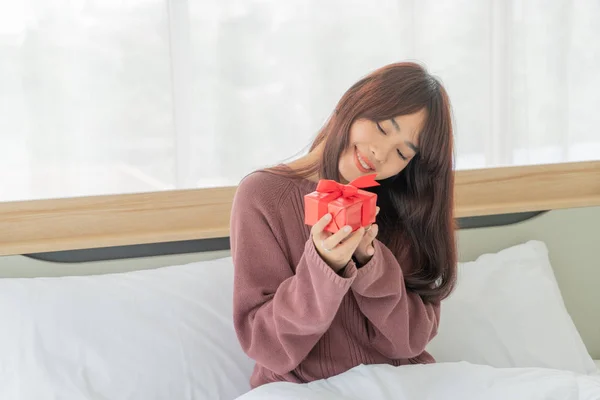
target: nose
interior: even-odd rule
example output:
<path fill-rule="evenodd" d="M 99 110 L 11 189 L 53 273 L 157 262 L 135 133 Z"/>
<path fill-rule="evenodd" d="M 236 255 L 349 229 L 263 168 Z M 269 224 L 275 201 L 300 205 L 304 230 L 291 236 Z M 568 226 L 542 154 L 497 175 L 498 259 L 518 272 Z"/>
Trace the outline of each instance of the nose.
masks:
<path fill-rule="evenodd" d="M 387 146 L 383 143 L 380 143 L 376 144 L 372 144 L 370 148 L 371 154 L 375 162 L 379 163 L 377 164 L 382 164 L 386 162 L 389 153 L 389 149 L 385 148 L 389 146 Z"/>

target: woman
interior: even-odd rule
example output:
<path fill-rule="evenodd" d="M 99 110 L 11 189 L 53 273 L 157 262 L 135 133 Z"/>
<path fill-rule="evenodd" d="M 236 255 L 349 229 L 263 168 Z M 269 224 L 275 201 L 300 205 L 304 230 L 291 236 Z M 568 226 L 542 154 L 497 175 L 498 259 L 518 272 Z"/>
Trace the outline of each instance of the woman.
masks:
<path fill-rule="evenodd" d="M 419 65 L 412 63 L 397 63 L 378 69 L 352 86 L 341 98 L 334 113 L 319 134 L 307 155 L 289 164 L 251 174 L 242 180 L 236 193 L 231 216 L 231 246 L 235 271 L 234 294 L 234 323 L 242 349 L 257 363 L 250 383 L 253 388 L 269 382 L 284 381 L 303 383 L 336 375 L 360 364 L 389 364 L 397 366 L 412 363 L 430 363 L 435 361 L 424 349 L 436 334 L 440 316 L 440 303 L 452 290 L 456 275 L 456 251 L 453 218 L 453 138 L 449 100 L 443 86 Z M 326 216 L 311 228 L 305 225 L 303 196 L 315 190 L 319 178 L 348 182 L 365 174 L 375 174 L 380 185 L 371 190 L 378 194 L 378 214 L 374 225 L 351 232 L 345 229 L 333 234 L 323 231 L 331 216 Z"/>

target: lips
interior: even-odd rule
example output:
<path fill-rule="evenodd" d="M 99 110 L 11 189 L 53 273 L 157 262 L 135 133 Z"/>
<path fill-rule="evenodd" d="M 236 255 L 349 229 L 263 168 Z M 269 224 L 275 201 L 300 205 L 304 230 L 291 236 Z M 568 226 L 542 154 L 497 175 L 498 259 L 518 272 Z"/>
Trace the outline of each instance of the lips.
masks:
<path fill-rule="evenodd" d="M 363 155 L 359 153 L 358 149 L 355 146 L 354 159 L 355 163 L 358 169 L 363 173 L 370 173 L 375 172 L 375 168 L 368 158 Z M 365 163 L 364 164 L 368 166 L 370 168 L 366 168 L 362 165 L 361 160 Z"/>

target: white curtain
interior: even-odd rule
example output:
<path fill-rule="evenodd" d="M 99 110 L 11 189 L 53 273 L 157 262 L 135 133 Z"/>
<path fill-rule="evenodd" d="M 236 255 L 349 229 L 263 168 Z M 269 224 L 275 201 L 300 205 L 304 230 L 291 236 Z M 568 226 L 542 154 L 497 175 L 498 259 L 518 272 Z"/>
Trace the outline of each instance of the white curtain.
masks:
<path fill-rule="evenodd" d="M 0 201 L 234 185 L 249 171 L 293 157 L 306 148 L 345 90 L 360 77 L 381 65 L 401 60 L 419 60 L 444 82 L 451 96 L 456 124 L 458 169 L 600 159 L 600 2 L 596 0 L 327 0 L 0 0 Z"/>

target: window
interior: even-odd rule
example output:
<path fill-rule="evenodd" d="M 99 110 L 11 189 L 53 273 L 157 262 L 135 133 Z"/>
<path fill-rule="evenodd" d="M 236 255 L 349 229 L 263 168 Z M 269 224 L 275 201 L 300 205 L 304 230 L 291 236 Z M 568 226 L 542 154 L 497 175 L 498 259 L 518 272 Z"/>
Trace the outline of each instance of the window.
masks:
<path fill-rule="evenodd" d="M 381 65 L 400 60 L 420 60 L 445 83 L 453 103 L 457 141 L 457 169 L 600 159 L 600 114 L 595 109 L 600 102 L 600 4 L 596 1 L 491 1 L 341 0 L 323 1 L 227 0 L 16 0 L 0 4 L 0 201 L 234 185 L 249 171 L 288 159 L 305 150 L 341 95 L 358 78 Z"/>

